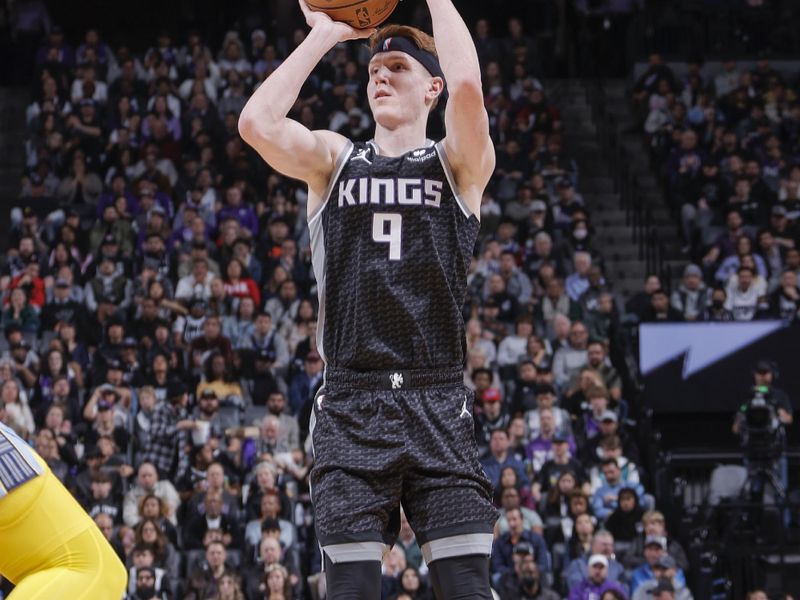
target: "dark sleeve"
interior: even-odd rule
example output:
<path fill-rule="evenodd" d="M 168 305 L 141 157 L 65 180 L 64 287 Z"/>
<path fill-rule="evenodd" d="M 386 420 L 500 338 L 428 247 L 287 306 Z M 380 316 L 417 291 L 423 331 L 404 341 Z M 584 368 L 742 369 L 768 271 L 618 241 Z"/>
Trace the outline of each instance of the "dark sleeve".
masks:
<path fill-rule="evenodd" d="M 784 409 L 786 411 L 791 415 L 793 412 L 793 408 L 788 395 L 785 391 L 777 388 L 772 388 L 772 394 L 778 408 Z"/>

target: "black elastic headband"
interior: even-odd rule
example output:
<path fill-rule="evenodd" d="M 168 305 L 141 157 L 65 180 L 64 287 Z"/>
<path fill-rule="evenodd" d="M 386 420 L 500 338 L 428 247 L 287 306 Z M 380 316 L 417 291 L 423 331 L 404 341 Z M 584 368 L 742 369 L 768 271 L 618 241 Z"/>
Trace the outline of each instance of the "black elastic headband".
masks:
<path fill-rule="evenodd" d="M 379 46 L 376 47 L 372 54 L 372 58 L 379 53 L 394 51 L 404 52 L 422 64 L 431 75 L 435 77 L 440 77 L 444 82 L 445 79 L 438 60 L 435 55 L 425 50 L 418 48 L 410 39 L 400 36 L 392 36 L 384 39 Z"/>

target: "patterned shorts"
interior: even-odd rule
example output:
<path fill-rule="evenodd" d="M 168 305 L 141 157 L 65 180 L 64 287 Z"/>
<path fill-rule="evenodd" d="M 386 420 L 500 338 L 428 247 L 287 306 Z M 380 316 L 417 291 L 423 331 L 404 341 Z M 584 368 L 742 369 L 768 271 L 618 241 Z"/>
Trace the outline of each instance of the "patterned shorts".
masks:
<path fill-rule="evenodd" d="M 463 534 L 491 533 L 498 514 L 491 502 L 492 487 L 478 461 L 472 413 L 473 393 L 464 386 L 462 368 L 444 370 L 358 373 L 328 367 L 324 386 L 317 395 L 311 420 L 314 466 L 310 475 L 318 539 L 321 545 L 374 541 L 393 545 L 399 532 L 401 504 L 420 545 L 432 540 Z"/>

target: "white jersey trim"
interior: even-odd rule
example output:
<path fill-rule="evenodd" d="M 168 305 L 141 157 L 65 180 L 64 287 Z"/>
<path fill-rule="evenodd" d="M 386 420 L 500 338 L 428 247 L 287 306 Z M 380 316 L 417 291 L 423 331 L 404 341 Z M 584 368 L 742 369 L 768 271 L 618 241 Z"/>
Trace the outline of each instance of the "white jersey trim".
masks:
<path fill-rule="evenodd" d="M 347 163 L 354 146 L 352 142 L 348 140 L 345 146 L 338 156 L 335 167 L 324 194 L 323 194 L 321 203 L 308 218 L 308 224 L 317 219 L 326 206 L 330 198 L 333 188 L 341 173 Z"/>
<path fill-rule="evenodd" d="M 435 143 L 435 146 L 439 159 L 454 197 L 462 212 L 467 219 L 473 214 L 464 200 L 461 195 L 458 188 L 448 160 L 447 155 L 442 142 Z"/>

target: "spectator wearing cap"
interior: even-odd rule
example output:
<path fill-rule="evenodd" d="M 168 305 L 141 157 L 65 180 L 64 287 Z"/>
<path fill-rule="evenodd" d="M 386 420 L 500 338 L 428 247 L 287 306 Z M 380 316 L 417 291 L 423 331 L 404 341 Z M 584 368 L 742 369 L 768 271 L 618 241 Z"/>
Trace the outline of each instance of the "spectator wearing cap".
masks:
<path fill-rule="evenodd" d="M 586 577 L 576 585 L 570 588 L 569 600 L 593 600 L 596 598 L 601 598 L 604 592 L 608 590 L 615 590 L 621 593 L 627 599 L 627 594 L 621 584 L 609 578 L 609 562 L 607 557 L 602 554 L 594 554 L 588 558 L 588 573 Z"/>
<path fill-rule="evenodd" d="M 186 433 L 196 429 L 196 423 L 192 420 L 187 418 L 186 406 L 189 402 L 186 387 L 182 382 L 170 382 L 167 387 L 167 401 L 158 405 L 154 411 L 151 420 L 148 446 L 142 451 L 142 460 L 150 461 L 167 480 L 176 480 L 178 474 L 183 474 L 188 467 L 188 456 L 185 450 L 189 441 Z"/>
<path fill-rule="evenodd" d="M 480 411 L 476 411 L 477 413 L 474 420 L 475 426 L 475 436 L 479 451 L 486 451 L 490 444 L 492 433 L 495 429 L 507 429 L 510 424 L 511 419 L 509 414 L 506 410 L 499 390 L 491 387 L 476 393 L 476 397 L 480 400 Z"/>
<path fill-rule="evenodd" d="M 604 452 L 601 447 L 604 441 L 614 437 L 620 441 L 623 455 L 635 463 L 639 461 L 639 451 L 635 441 L 628 431 L 621 425 L 619 417 L 613 410 L 603 410 L 598 422 L 598 434 L 585 442 L 581 449 L 580 457 L 583 463 L 587 468 L 599 464 Z"/>
<path fill-rule="evenodd" d="M 567 344 L 559 348 L 554 354 L 552 367 L 556 388 L 563 389 L 570 382 L 587 363 L 588 359 L 587 351 L 588 345 L 588 331 L 585 324 L 581 321 L 575 321 L 570 326 Z"/>
<path fill-rule="evenodd" d="M 508 571 L 501 576 L 497 586 L 500 600 L 559 600 L 560 596 L 554 591 L 546 587 L 542 575 L 534 557 L 533 553 L 529 552 L 527 546 L 520 544 L 517 550 L 513 555 L 513 571 Z"/>
<path fill-rule="evenodd" d="M 534 497 L 540 498 L 548 493 L 556 484 L 563 473 L 570 472 L 574 474 L 577 485 L 583 485 L 587 478 L 584 466 L 574 456 L 570 448 L 569 439 L 562 432 L 554 435 L 552 446 L 552 455 L 542 466 L 536 475 L 536 480 L 533 486 Z"/>
<path fill-rule="evenodd" d="M 556 203 L 552 208 L 554 223 L 560 230 L 566 231 L 571 229 L 574 213 L 582 209 L 584 205 L 584 201 L 581 195 L 577 193 L 573 184 L 568 178 L 562 178 L 557 180 L 555 184 L 556 198 Z"/>
<path fill-rule="evenodd" d="M 703 281 L 701 268 L 694 264 L 690 264 L 685 267 L 682 280 L 677 290 L 673 291 L 670 300 L 671 307 L 681 313 L 685 321 L 697 321 L 710 302 L 710 291 Z"/>
<path fill-rule="evenodd" d="M 513 572 L 514 566 L 514 555 L 524 553 L 532 555 L 541 573 L 548 575 L 551 571 L 550 555 L 546 544 L 542 536 L 532 531 L 525 529 L 521 511 L 517 507 L 507 510 L 505 517 L 508 524 L 508 531 L 496 538 L 493 544 L 491 560 L 492 583 L 497 586 L 505 573 Z"/>
<path fill-rule="evenodd" d="M 625 569 L 622 564 L 615 559 L 614 538 L 612 534 L 606 530 L 601 529 L 595 533 L 588 553 L 569 562 L 563 573 L 567 589 L 571 591 L 577 587 L 590 576 L 589 560 L 597 555 L 605 557 L 606 561 L 605 567 L 604 580 L 622 585 L 626 578 Z M 623 586 L 622 591 L 627 595 L 627 590 Z M 598 599 L 603 594 L 598 594 Z"/>
<path fill-rule="evenodd" d="M 622 478 L 622 472 L 616 458 L 607 458 L 602 461 L 600 467 L 604 481 L 592 492 L 592 504 L 593 512 L 598 519 L 604 520 L 618 507 L 618 497 L 620 490 L 626 487 L 632 487 L 638 495 L 641 502 L 645 491 L 639 483 L 633 484 L 625 482 Z"/>
<path fill-rule="evenodd" d="M 551 385 L 543 384 L 537 386 L 535 395 L 536 401 L 536 408 L 529 410 L 524 413 L 524 417 L 530 438 L 535 438 L 539 436 L 541 427 L 541 422 L 540 415 L 542 410 L 552 410 L 553 425 L 556 430 L 564 433 L 567 437 L 571 437 L 571 418 L 568 412 L 556 405 L 557 394 L 555 388 Z M 573 440 L 572 450 L 575 450 Z"/>
<path fill-rule="evenodd" d="M 120 271 L 112 258 L 104 256 L 100 261 L 94 278 L 87 282 L 84 289 L 85 293 L 85 303 L 90 312 L 95 312 L 101 303 L 113 304 L 118 310 L 125 310 L 131 305 L 133 294 L 133 282 Z"/>
<path fill-rule="evenodd" d="M 74 324 L 79 329 L 85 329 L 88 317 L 83 303 L 71 297 L 71 284 L 67 279 L 57 278 L 54 284 L 52 294 L 50 298 L 43 307 L 40 315 L 42 331 L 56 331 L 58 325 L 65 322 Z"/>
<path fill-rule="evenodd" d="M 644 552 L 645 543 L 648 536 L 665 537 L 667 541 L 667 553 L 676 560 L 678 567 L 685 570 L 689 570 L 689 563 L 686 553 L 680 543 L 668 534 L 664 514 L 658 511 L 652 510 L 644 513 L 642 520 L 642 532 L 634 539 L 629 551 L 621 558 L 627 570 L 633 570 L 645 563 Z"/>
<path fill-rule="evenodd" d="M 663 554 L 652 566 L 653 578 L 641 583 L 632 595 L 631 600 L 648 600 L 652 598 L 659 600 L 693 600 L 693 595 L 686 585 L 681 583 L 677 576 L 678 568 L 674 559 L 668 554 Z"/>
<path fill-rule="evenodd" d="M 663 557 L 669 557 L 667 549 L 667 540 L 666 536 L 652 535 L 646 535 L 644 542 L 644 548 L 643 553 L 645 562 L 631 573 L 631 591 L 634 595 L 638 588 L 647 581 L 655 579 L 653 567 Z M 673 579 L 680 587 L 686 587 L 686 581 L 683 570 L 674 565 L 675 571 Z"/>
<path fill-rule="evenodd" d="M 521 461 L 514 457 L 510 450 L 510 442 L 508 433 L 506 429 L 499 428 L 492 430 L 489 445 L 489 450 L 483 456 L 480 461 L 486 475 L 492 484 L 493 489 L 497 487 L 500 481 L 500 477 L 502 470 L 506 467 L 512 467 L 516 472 L 520 483 L 524 486 L 530 486 L 530 482 L 525 467 Z"/>

